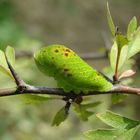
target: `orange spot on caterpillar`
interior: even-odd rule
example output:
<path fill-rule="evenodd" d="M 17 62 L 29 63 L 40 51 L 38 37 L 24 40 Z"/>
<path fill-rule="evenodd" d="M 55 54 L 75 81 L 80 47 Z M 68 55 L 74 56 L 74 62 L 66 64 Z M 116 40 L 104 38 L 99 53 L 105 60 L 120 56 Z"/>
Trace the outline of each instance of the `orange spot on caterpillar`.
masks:
<path fill-rule="evenodd" d="M 67 52 L 71 52 L 68 48 L 64 50 Z"/>
<path fill-rule="evenodd" d="M 64 53 L 64 54 L 67 58 L 68 54 L 68 53 Z"/>

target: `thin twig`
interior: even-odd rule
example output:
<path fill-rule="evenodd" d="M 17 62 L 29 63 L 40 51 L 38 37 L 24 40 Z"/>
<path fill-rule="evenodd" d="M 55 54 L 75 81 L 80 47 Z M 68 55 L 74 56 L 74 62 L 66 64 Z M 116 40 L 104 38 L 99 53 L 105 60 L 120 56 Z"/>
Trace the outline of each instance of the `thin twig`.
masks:
<path fill-rule="evenodd" d="M 118 82 L 118 71 L 119 63 L 120 55 L 121 51 L 117 43 L 118 49 L 117 56 L 115 69 L 115 73 L 113 77 L 114 83 Z M 115 34 L 116 40 L 117 40 L 117 36 L 119 33 L 119 27 L 117 25 L 116 28 Z M 117 42 L 117 41 L 116 41 L 116 42 Z"/>

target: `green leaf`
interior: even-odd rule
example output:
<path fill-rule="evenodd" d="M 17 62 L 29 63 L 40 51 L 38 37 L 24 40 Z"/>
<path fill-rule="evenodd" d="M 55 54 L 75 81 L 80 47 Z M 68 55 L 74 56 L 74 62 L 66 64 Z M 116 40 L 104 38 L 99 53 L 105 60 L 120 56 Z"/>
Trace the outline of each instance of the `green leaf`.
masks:
<path fill-rule="evenodd" d="M 127 60 L 128 48 L 128 46 L 126 45 L 124 45 L 121 50 L 119 60 L 118 70 L 120 70 L 123 66 Z"/>
<path fill-rule="evenodd" d="M 91 130 L 84 133 L 86 137 L 92 140 L 132 140 L 132 139 L 134 136 L 136 132 L 140 125 L 140 123 L 137 121 L 131 120 L 127 118 L 114 113 L 107 111 L 109 112 L 103 113 L 101 113 L 97 115 L 98 118 L 107 124 L 115 128 L 116 129 L 103 129 Z"/>
<path fill-rule="evenodd" d="M 135 127 L 140 124 L 138 121 L 132 120 L 122 116 L 109 111 L 108 111 L 104 113 L 101 113 L 97 114 L 97 117 L 101 120 L 108 125 L 118 129 L 123 129 L 128 130 L 134 127 Z"/>
<path fill-rule="evenodd" d="M 118 49 L 116 41 L 115 41 L 111 49 L 110 54 L 110 64 L 114 74 L 115 71 L 116 63 L 117 59 Z"/>
<path fill-rule="evenodd" d="M 119 61 L 118 64 L 118 70 L 120 70 L 126 61 L 127 60 L 128 48 L 127 44 L 128 42 L 127 38 L 119 33 L 115 35 L 117 36 L 116 37 L 113 45 L 111 49 L 110 56 L 110 63 L 114 74 L 115 70 L 117 61 Z"/>
<path fill-rule="evenodd" d="M 127 131 L 122 134 L 116 139 L 114 140 L 132 140 L 132 139 L 134 136 L 139 127 L 138 125 L 137 127 L 135 127 Z"/>
<path fill-rule="evenodd" d="M 128 58 L 132 57 L 133 56 L 140 51 L 140 28 L 138 28 L 132 40 L 129 42 L 128 47 L 129 49 L 128 54 Z"/>
<path fill-rule="evenodd" d="M 87 110 L 95 107 L 96 107 L 102 103 L 98 101 L 93 103 L 89 103 L 79 104 L 81 105 L 77 104 L 73 104 L 74 106 L 74 110 L 79 118 L 84 121 L 87 121 L 90 116 L 94 114 L 94 112 Z"/>
<path fill-rule="evenodd" d="M 14 48 L 10 47 L 12 46 L 7 46 L 6 51 L 7 52 L 5 52 L 8 60 L 10 64 L 14 67 L 15 65 L 15 52 Z"/>
<path fill-rule="evenodd" d="M 123 47 L 128 44 L 128 40 L 127 40 L 126 36 L 122 35 L 121 33 L 117 33 L 115 38 L 115 42 L 116 41 L 119 52 L 121 51 L 122 47 Z"/>
<path fill-rule="evenodd" d="M 66 120 L 67 116 L 65 113 L 65 107 L 62 107 L 56 114 L 53 120 L 52 125 L 53 126 L 58 126 L 63 122 Z"/>
<path fill-rule="evenodd" d="M 109 8 L 109 4 L 107 2 L 107 18 L 109 27 L 113 36 L 115 36 L 115 24 L 114 26 L 113 20 L 111 16 L 111 14 Z"/>
<path fill-rule="evenodd" d="M 13 77 L 9 70 L 4 67 L 1 65 L 0 66 L 0 71 L 2 72 L 8 76 L 12 79 L 13 79 Z"/>
<path fill-rule="evenodd" d="M 95 130 L 90 130 L 84 133 L 85 136 L 91 140 L 113 140 L 117 137 L 118 133 L 116 130 L 108 129 L 99 129 Z"/>
<path fill-rule="evenodd" d="M 14 79 L 9 69 L 6 61 L 5 54 L 6 54 L 8 60 L 13 67 L 14 67 L 15 63 L 15 53 L 14 48 L 13 48 L 9 46 L 6 48 L 6 51 L 4 55 L 4 52 L 0 50 L 0 59 L 1 57 L 0 62 L 0 71 L 7 75 L 8 76 L 13 80 Z"/>
<path fill-rule="evenodd" d="M 81 106 L 83 105 L 75 104 L 74 105 L 74 110 L 79 118 L 84 121 L 87 121 L 90 116 L 94 114 L 94 112 L 90 111 L 89 111 L 86 109 Z"/>
<path fill-rule="evenodd" d="M 83 109 L 87 109 L 91 108 L 96 107 L 102 103 L 103 102 L 98 101 L 96 102 L 91 103 L 87 103 L 81 104 L 81 105 Z"/>
<path fill-rule="evenodd" d="M 0 51 L 0 65 L 7 69 L 8 69 L 7 62 L 6 61 L 4 52 L 1 50 Z"/>
<path fill-rule="evenodd" d="M 84 133 L 85 136 L 91 140 L 132 140 L 132 139 L 134 136 L 136 132 L 139 127 L 138 125 L 137 127 L 135 127 L 126 131 L 125 132 L 117 129 L 104 129 L 90 130 Z"/>
<path fill-rule="evenodd" d="M 131 40 L 132 37 L 135 30 L 136 30 L 137 26 L 137 21 L 136 17 L 133 17 L 130 22 L 128 26 L 127 32 L 127 36 L 128 40 Z"/>
<path fill-rule="evenodd" d="M 8 76 L 13 79 L 13 76 L 12 76 L 10 71 L 9 70 L 6 60 L 4 52 L 0 50 L 0 71 Z"/>
<path fill-rule="evenodd" d="M 24 95 L 20 96 L 20 99 L 26 104 L 38 104 L 43 102 L 46 101 L 50 100 L 51 98 L 49 95 L 45 96 L 39 95 L 35 95 L 31 94 L 33 95 L 29 94 L 31 95 L 27 94 L 22 94 Z"/>
<path fill-rule="evenodd" d="M 127 96 L 128 98 L 128 95 L 124 94 L 116 94 L 118 93 L 114 94 L 111 96 L 112 101 L 114 104 L 122 102 Z"/>

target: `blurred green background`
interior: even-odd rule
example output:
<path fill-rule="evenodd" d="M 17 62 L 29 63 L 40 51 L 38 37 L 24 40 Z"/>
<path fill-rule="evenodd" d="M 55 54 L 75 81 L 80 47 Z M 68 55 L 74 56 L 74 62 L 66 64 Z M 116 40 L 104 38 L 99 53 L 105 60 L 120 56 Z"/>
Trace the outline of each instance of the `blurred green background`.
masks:
<path fill-rule="evenodd" d="M 0 0 L 0 48 L 3 49 L 8 45 L 14 46 L 17 55 L 16 68 L 17 71 L 23 80 L 30 84 L 37 85 L 46 85 L 50 87 L 56 87 L 56 82 L 51 78 L 45 77 L 36 67 L 32 57 L 30 57 L 30 52 L 32 53 L 42 46 L 56 43 L 63 44 L 73 49 L 78 53 L 103 52 L 104 46 L 108 45 L 111 48 L 111 38 L 106 18 L 106 0 L 26 0 L 22 1 L 16 0 Z M 11 97 L 4 97 L 0 98 L 0 140 L 63 140 L 61 139 L 70 140 L 87 140 L 82 133 L 87 130 L 88 130 L 105 126 L 94 116 L 90 117 L 89 122 L 82 122 L 76 117 L 72 110 L 68 119 L 68 120 L 58 127 L 52 127 L 51 122 L 55 114 L 64 104 L 64 102 L 56 100 L 42 103 L 31 104 L 29 100 L 26 100 L 20 96 L 15 96 Z M 120 30 L 125 33 L 128 24 L 131 18 L 135 15 L 140 22 L 140 0 L 108 0 L 111 12 L 116 25 L 120 26 Z M 134 119 L 140 120 L 140 98 L 134 96 L 130 96 L 123 102 L 116 105 L 111 104 L 110 95 L 91 97 L 96 101 L 100 100 L 104 102 L 94 111 L 99 112 L 109 109 L 115 112 Z M 88 63 L 101 71 L 109 64 L 108 60 L 89 60 Z M 0 87 L 3 88 L 16 86 L 13 82 L 0 72 Z M 132 84 L 139 87 L 139 74 L 137 74 Z M 140 140 L 140 133 L 137 133 L 135 139 Z M 17 57 L 25 53 L 26 50 L 27 56 L 25 57 Z M 135 66 L 134 69 L 140 70 Z M 29 58 L 28 56 L 29 51 Z"/>

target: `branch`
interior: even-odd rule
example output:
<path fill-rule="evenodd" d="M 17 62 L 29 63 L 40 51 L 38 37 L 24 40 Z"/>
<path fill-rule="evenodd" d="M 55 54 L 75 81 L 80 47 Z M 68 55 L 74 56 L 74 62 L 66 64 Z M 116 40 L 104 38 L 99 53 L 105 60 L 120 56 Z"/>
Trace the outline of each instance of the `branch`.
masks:
<path fill-rule="evenodd" d="M 9 96 L 23 94 L 46 94 L 51 95 L 64 96 L 69 98 L 73 98 L 79 96 L 84 96 L 82 97 L 87 96 L 96 95 L 113 94 L 117 93 L 121 94 L 125 94 L 140 95 L 140 88 L 135 88 L 127 86 L 121 85 L 114 85 L 112 89 L 108 91 L 105 92 L 93 91 L 86 94 L 81 92 L 82 93 L 77 94 L 73 92 L 69 92 L 69 93 L 64 92 L 64 90 L 60 88 L 49 88 L 45 86 L 34 86 L 25 84 L 24 87 L 24 88 L 21 92 L 20 89 L 15 88 L 5 89 L 1 89 L 0 92 L 0 97 L 3 96 Z"/>
<path fill-rule="evenodd" d="M 5 54 L 6 59 L 9 69 L 15 80 L 15 82 L 17 85 L 17 87 L 15 88 L 5 89 L 1 89 L 0 92 L 0 96 L 7 96 L 23 94 L 41 94 L 56 95 L 66 97 L 67 101 L 69 101 L 69 99 L 75 99 L 80 96 L 82 97 L 85 96 L 97 95 L 110 94 L 118 93 L 123 94 L 127 94 L 140 95 L 140 88 L 135 88 L 127 86 L 121 85 L 114 85 L 112 89 L 109 91 L 104 92 L 94 91 L 90 92 L 86 94 L 82 92 L 78 94 L 77 94 L 73 92 L 66 93 L 63 89 L 59 88 L 49 88 L 45 86 L 35 86 L 26 84 L 23 80 L 20 79 L 20 78 L 12 66 L 9 62 Z"/>

